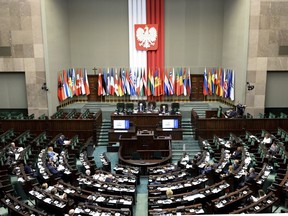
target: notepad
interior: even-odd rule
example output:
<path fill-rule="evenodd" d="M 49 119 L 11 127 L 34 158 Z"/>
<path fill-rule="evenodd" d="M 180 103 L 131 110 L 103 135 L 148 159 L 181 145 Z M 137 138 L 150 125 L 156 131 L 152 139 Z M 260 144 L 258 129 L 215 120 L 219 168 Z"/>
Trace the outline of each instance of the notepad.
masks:
<path fill-rule="evenodd" d="M 114 133 L 127 133 L 129 131 L 127 130 L 114 130 Z"/>

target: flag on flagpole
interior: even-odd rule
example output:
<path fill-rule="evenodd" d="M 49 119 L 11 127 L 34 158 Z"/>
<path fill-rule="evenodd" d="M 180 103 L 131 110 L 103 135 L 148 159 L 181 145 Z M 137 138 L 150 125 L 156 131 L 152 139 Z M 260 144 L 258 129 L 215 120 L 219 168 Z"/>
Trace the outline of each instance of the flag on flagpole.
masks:
<path fill-rule="evenodd" d="M 72 92 L 73 96 L 76 95 L 76 75 L 74 67 L 72 70 Z"/>
<path fill-rule="evenodd" d="M 67 80 L 69 93 L 69 97 L 72 98 L 73 97 L 73 93 L 72 80 L 72 69 L 68 69 L 67 74 Z"/>
<path fill-rule="evenodd" d="M 126 83 L 126 73 L 124 68 L 123 68 L 121 73 L 122 85 L 122 89 L 124 94 L 127 94 L 126 86 L 125 81 Z"/>
<path fill-rule="evenodd" d="M 113 96 L 115 92 L 114 85 L 114 72 L 113 68 L 111 68 L 110 77 L 110 95 L 112 95 Z"/>
<path fill-rule="evenodd" d="M 224 83 L 223 74 L 223 70 L 221 67 L 219 70 L 219 96 L 222 97 L 223 97 L 223 87 Z"/>
<path fill-rule="evenodd" d="M 127 94 L 126 92 L 127 95 L 131 95 L 131 90 L 130 83 L 129 79 L 130 81 L 128 69 L 126 70 L 125 85 L 126 90 Z"/>
<path fill-rule="evenodd" d="M 203 89 L 203 94 L 204 96 L 208 95 L 208 81 L 206 68 L 205 67 L 204 74 Z"/>
<path fill-rule="evenodd" d="M 218 78 L 218 71 L 215 67 L 214 72 L 214 78 L 213 82 L 214 86 L 214 94 L 218 95 L 217 94 L 217 90 Z"/>
<path fill-rule="evenodd" d="M 115 68 L 115 72 L 114 85 L 114 89 L 116 96 L 119 96 L 119 84 L 118 73 L 117 68 Z"/>
<path fill-rule="evenodd" d="M 168 70 L 166 69 L 164 76 L 164 91 L 165 95 L 170 95 L 171 90 L 168 77 Z"/>
<path fill-rule="evenodd" d="M 101 68 L 100 68 L 98 76 L 98 88 L 97 92 L 98 96 L 103 95 L 104 95 L 103 92 L 103 84 L 102 79 Z"/>
<path fill-rule="evenodd" d="M 121 98 L 124 94 L 124 92 L 122 80 L 122 72 L 120 67 L 120 74 L 118 82 L 118 93 Z"/>
<path fill-rule="evenodd" d="M 171 72 L 170 70 L 169 77 L 169 81 L 170 89 L 170 93 L 168 94 L 173 95 L 175 91 L 175 72 L 174 67 Z"/>
<path fill-rule="evenodd" d="M 104 94 L 102 95 L 108 95 L 107 88 L 108 79 L 107 72 L 105 68 L 103 68 L 103 77 L 102 81 L 103 91 Z"/>
<path fill-rule="evenodd" d="M 136 74 L 136 93 L 139 97 L 140 95 L 140 81 L 142 74 L 141 75 L 141 70 L 138 68 L 137 67 Z"/>
<path fill-rule="evenodd" d="M 87 69 L 85 67 L 84 69 L 83 81 L 84 83 L 85 93 L 87 96 L 90 95 L 90 91 L 88 77 Z"/>
<path fill-rule="evenodd" d="M 179 84 L 180 94 L 179 95 L 183 94 L 184 93 L 183 88 L 183 75 L 182 68 L 180 68 L 179 79 Z"/>
<path fill-rule="evenodd" d="M 180 75 L 177 69 L 176 76 L 176 85 L 175 83 L 176 91 L 176 95 L 179 96 L 181 95 L 180 84 Z"/>
<path fill-rule="evenodd" d="M 215 92 L 214 79 L 215 79 L 214 68 L 212 68 L 211 77 L 211 91 L 213 95 Z"/>
<path fill-rule="evenodd" d="M 84 95 L 86 94 L 85 90 L 84 81 L 82 70 L 80 68 L 80 80 L 81 94 Z"/>
<path fill-rule="evenodd" d="M 224 79 L 223 84 L 223 97 L 227 98 L 228 94 L 228 70 L 226 69 L 224 69 L 224 74 L 223 75 Z"/>
<path fill-rule="evenodd" d="M 65 95 L 65 99 L 69 97 L 70 97 L 70 92 L 67 80 L 67 71 L 65 70 L 63 70 L 63 74 L 64 86 Z"/>
<path fill-rule="evenodd" d="M 76 91 L 75 95 L 77 96 L 81 94 L 80 81 L 80 73 L 78 68 L 76 71 Z"/>
<path fill-rule="evenodd" d="M 141 74 L 140 81 L 140 85 L 139 89 L 140 87 L 139 94 L 140 96 L 144 96 L 145 94 L 145 90 L 144 85 L 143 81 L 144 83 L 143 79 L 143 75 L 145 71 L 144 70 L 143 71 L 141 67 L 140 70 L 140 76 Z"/>
<path fill-rule="evenodd" d="M 61 73 L 58 73 L 58 89 L 57 93 L 58 99 L 59 101 L 63 101 L 64 96 L 63 95 L 63 86 L 62 77 Z"/>
<path fill-rule="evenodd" d="M 190 72 L 190 68 L 188 69 L 187 78 L 187 82 L 186 87 L 187 95 L 190 96 L 191 92 L 191 81 Z"/>
<path fill-rule="evenodd" d="M 64 76 L 64 69 L 63 72 L 61 74 L 63 89 L 62 91 L 63 99 L 64 100 L 68 98 L 66 91 Z"/>
<path fill-rule="evenodd" d="M 211 70 L 208 70 L 208 89 L 209 95 L 212 95 L 212 87 L 211 74 Z"/>
<path fill-rule="evenodd" d="M 161 89 L 161 83 L 160 85 L 161 79 L 160 81 L 159 73 L 158 69 L 156 69 L 154 75 L 154 83 L 155 81 L 154 85 L 155 83 L 154 90 L 154 96 L 160 96 L 161 92 L 160 87 Z"/>
<path fill-rule="evenodd" d="M 141 96 L 143 96 L 147 95 L 147 73 L 145 69 L 146 68 L 143 68 L 142 75 L 142 86 L 140 92 L 141 92 Z"/>
<path fill-rule="evenodd" d="M 131 96 L 135 95 L 135 87 L 133 77 L 132 71 L 130 68 L 129 76 L 128 81 L 129 79 L 130 91 L 130 95 L 133 95 Z"/>
<path fill-rule="evenodd" d="M 187 96 L 187 91 L 186 87 L 187 83 L 187 77 L 186 68 L 184 68 L 183 79 L 183 95 L 186 96 Z"/>
<path fill-rule="evenodd" d="M 148 76 L 147 91 L 147 96 L 155 95 L 154 94 L 154 78 L 152 74 L 151 70 L 149 67 Z"/>
<path fill-rule="evenodd" d="M 234 70 L 231 70 L 230 83 L 230 98 L 233 102 L 235 99 L 235 74 Z"/>
<path fill-rule="evenodd" d="M 107 68 L 107 76 L 106 91 L 106 95 L 110 95 L 110 70 L 111 69 Z"/>

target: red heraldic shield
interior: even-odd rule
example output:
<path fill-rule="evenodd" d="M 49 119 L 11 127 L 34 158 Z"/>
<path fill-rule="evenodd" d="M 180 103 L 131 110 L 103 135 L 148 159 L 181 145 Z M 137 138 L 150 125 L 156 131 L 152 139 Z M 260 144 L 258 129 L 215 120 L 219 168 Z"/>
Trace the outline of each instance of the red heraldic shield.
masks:
<path fill-rule="evenodd" d="M 157 50 L 158 46 L 158 24 L 136 24 L 134 25 L 135 33 L 135 40 L 136 50 L 141 50 L 145 51 L 150 50 Z"/>

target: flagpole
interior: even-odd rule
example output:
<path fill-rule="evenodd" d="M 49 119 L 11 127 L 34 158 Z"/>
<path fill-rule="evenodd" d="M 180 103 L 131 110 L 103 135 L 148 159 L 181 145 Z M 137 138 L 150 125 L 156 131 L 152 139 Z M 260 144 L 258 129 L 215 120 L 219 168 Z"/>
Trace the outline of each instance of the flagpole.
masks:
<path fill-rule="evenodd" d="M 98 70 L 94 65 L 94 68 L 92 70 L 94 71 L 95 79 L 97 74 L 96 71 Z M 97 82 L 98 83 L 99 76 L 98 75 Z M 98 91 L 99 90 L 97 88 L 94 90 Z M 101 100 L 102 103 L 102 96 L 100 96 Z M 98 92 L 97 93 L 96 95 L 98 95 Z"/>

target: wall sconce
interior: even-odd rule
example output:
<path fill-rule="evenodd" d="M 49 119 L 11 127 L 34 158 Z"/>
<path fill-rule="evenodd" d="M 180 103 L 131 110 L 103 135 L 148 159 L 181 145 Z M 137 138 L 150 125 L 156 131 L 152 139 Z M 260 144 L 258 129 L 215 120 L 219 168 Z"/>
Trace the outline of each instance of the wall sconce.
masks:
<path fill-rule="evenodd" d="M 46 82 L 44 82 L 41 88 L 43 90 L 48 91 L 49 89 L 47 87 Z"/>
<path fill-rule="evenodd" d="M 250 91 L 254 89 L 254 85 L 251 85 L 248 81 L 247 83 L 247 87 L 248 91 Z"/>

